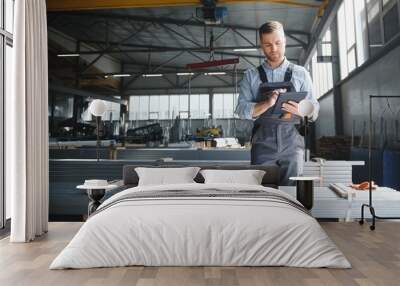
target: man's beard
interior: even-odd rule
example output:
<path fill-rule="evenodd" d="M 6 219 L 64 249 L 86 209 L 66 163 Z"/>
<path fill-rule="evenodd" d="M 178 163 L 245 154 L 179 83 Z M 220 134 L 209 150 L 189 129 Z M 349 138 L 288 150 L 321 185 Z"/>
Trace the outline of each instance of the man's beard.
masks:
<path fill-rule="evenodd" d="M 285 58 L 282 56 L 275 55 L 274 57 L 272 57 L 268 55 L 266 55 L 266 57 L 269 62 L 274 62 L 281 61 Z"/>

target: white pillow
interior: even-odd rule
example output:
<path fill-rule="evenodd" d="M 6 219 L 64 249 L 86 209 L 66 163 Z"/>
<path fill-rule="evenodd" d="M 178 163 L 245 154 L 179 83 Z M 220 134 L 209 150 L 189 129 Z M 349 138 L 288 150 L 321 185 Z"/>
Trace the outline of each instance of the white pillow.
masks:
<path fill-rule="evenodd" d="M 154 168 L 138 167 L 134 169 L 137 173 L 139 178 L 138 186 L 154 185 L 177 184 L 191 183 L 195 183 L 193 179 L 195 178 L 200 169 L 199 167 L 190 167 L 168 168 Z"/>
<path fill-rule="evenodd" d="M 242 184 L 257 185 L 261 185 L 264 176 L 266 172 L 262 170 L 217 170 L 207 169 L 200 172 L 204 178 L 206 183 L 227 183 Z"/>

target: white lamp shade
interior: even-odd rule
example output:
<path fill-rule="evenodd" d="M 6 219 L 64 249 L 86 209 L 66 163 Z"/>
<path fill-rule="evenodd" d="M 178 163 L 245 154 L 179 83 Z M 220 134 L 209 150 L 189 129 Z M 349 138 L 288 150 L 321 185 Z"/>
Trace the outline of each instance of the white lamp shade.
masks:
<path fill-rule="evenodd" d="M 97 116 L 101 116 L 105 113 L 106 109 L 106 106 L 103 100 L 102 100 L 97 99 L 92 101 L 89 107 L 89 111 L 92 115 Z"/>
<path fill-rule="evenodd" d="M 310 117 L 313 113 L 315 108 L 311 101 L 307 99 L 303 99 L 305 100 L 300 101 L 298 105 L 298 110 L 301 116 L 306 116 Z"/>

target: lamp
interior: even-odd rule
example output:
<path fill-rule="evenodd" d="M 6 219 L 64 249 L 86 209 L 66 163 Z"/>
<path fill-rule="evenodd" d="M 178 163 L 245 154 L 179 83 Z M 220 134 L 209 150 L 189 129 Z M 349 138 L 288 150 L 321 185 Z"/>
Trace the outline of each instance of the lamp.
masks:
<path fill-rule="evenodd" d="M 307 134 L 309 123 L 309 117 L 312 116 L 313 112 L 314 112 L 315 108 L 311 101 L 307 99 L 304 99 L 299 102 L 298 106 L 298 110 L 300 114 L 304 119 L 304 129 L 305 149 L 305 159 L 306 163 L 308 161 L 310 156 L 308 146 L 308 137 L 307 139 L 308 134 Z"/>
<path fill-rule="evenodd" d="M 97 136 L 96 149 L 96 153 L 97 161 L 99 161 L 99 148 L 100 144 L 99 133 L 99 122 L 101 117 L 104 113 L 106 110 L 106 106 L 103 100 L 99 100 L 97 99 L 92 101 L 89 107 L 89 111 L 92 115 L 96 117 L 96 130 Z"/>

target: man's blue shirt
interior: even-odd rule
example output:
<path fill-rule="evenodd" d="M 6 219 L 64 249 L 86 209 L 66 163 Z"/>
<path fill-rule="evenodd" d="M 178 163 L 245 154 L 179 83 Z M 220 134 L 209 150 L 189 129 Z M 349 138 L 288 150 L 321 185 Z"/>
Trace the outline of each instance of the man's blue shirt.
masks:
<path fill-rule="evenodd" d="M 249 119 L 256 120 L 252 116 L 260 84 L 262 83 L 257 68 L 253 68 L 246 71 L 240 85 L 240 92 L 235 112 L 241 119 Z M 313 91 L 313 84 L 309 72 L 304 67 L 297 65 L 293 65 L 293 70 L 291 82 L 292 82 L 297 92 L 301 92 L 302 91 L 307 92 L 306 98 L 312 101 L 315 108 L 314 113 L 311 119 L 315 121 L 318 116 L 319 108 L 319 104 Z M 267 76 L 268 82 L 284 82 L 285 73 L 290 63 L 285 57 L 285 59 L 282 64 L 278 67 L 274 69 L 265 62 L 262 64 Z"/>

